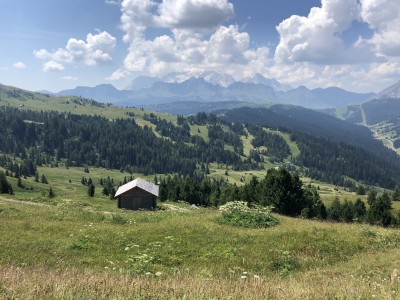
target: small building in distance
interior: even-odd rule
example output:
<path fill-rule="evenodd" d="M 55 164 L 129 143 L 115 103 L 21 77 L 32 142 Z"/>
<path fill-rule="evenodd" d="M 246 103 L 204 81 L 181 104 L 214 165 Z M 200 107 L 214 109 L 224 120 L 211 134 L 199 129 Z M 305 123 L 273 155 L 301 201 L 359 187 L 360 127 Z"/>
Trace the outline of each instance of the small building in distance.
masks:
<path fill-rule="evenodd" d="M 156 207 L 156 199 L 158 196 L 159 190 L 159 186 L 140 178 L 138 178 L 119 187 L 114 197 L 117 198 L 118 204 L 118 208 L 134 210 L 144 209 L 145 210 L 154 210 Z"/>

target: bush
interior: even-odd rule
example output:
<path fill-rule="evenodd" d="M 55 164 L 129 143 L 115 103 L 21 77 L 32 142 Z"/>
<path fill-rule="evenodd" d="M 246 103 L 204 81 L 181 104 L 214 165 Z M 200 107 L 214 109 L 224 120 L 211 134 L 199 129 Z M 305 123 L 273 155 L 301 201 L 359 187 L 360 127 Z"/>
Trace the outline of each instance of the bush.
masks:
<path fill-rule="evenodd" d="M 224 205 L 220 206 L 220 210 L 222 214 L 221 218 L 219 219 L 220 223 L 249 228 L 266 228 L 275 225 L 279 223 L 278 219 L 277 219 L 271 215 L 271 207 L 260 207 L 256 206 L 253 208 L 248 207 L 247 202 L 237 201 L 232 201 L 234 202 L 229 202 Z"/>
<path fill-rule="evenodd" d="M 284 276 L 300 268 L 300 264 L 297 258 L 291 255 L 288 251 L 284 251 L 280 257 L 273 261 L 273 268 L 274 270 L 279 272 L 280 274 Z"/>

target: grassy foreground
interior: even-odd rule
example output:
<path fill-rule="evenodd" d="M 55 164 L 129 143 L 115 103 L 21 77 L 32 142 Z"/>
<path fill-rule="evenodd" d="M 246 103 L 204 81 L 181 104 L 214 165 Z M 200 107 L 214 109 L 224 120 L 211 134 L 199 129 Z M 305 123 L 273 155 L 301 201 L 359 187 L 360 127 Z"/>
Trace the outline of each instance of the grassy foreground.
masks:
<path fill-rule="evenodd" d="M 92 199 L 93 203 L 77 203 L 60 199 L 49 204 L 15 200 L 0 195 L 0 299 L 398 299 L 400 295 L 400 231 L 393 229 L 385 229 L 362 225 L 333 224 L 278 216 L 281 224 L 267 229 L 245 229 L 221 225 L 216 222 L 220 212 L 210 209 L 193 209 L 185 205 L 168 203 L 164 204 L 165 210 L 154 212 L 140 212 L 118 211 L 102 204 L 102 200 Z"/>

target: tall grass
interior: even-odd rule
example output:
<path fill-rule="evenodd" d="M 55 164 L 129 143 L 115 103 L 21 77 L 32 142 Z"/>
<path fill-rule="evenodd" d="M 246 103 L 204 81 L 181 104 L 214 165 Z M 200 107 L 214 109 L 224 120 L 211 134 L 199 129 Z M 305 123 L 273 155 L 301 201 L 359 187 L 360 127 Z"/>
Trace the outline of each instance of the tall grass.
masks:
<path fill-rule="evenodd" d="M 397 230 L 378 228 L 365 225 L 331 224 L 279 216 L 280 224 L 267 229 L 250 229 L 218 224 L 219 211 L 208 209 L 184 209 L 153 212 L 138 212 L 111 210 L 100 201 L 84 206 L 60 199 L 57 204 L 32 205 L 28 202 L 17 203 L 4 201 L 0 196 L 0 298 L 39 299 L 199 299 L 325 299 L 346 298 L 372 299 L 373 294 L 379 299 L 395 299 L 400 289 L 395 269 L 400 267 L 400 234 Z M 170 202 L 167 207 L 175 205 Z"/>

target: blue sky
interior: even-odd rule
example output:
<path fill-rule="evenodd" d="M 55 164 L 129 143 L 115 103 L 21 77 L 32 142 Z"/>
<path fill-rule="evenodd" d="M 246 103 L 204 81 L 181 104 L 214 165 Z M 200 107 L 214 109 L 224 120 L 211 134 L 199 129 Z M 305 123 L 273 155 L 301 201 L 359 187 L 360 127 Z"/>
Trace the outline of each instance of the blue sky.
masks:
<path fill-rule="evenodd" d="M 276 1 L 254 0 L 83 0 L 54 1 L 50 0 L 0 0 L 0 83 L 28 89 L 57 91 L 81 85 L 92 86 L 103 83 L 111 83 L 121 89 L 127 86 L 131 80 L 140 75 L 164 77 L 177 81 L 214 72 L 240 80 L 258 73 L 293 86 L 304 85 L 311 88 L 337 86 L 354 91 L 378 91 L 400 79 L 400 9 L 397 0 L 284 0 Z"/>

